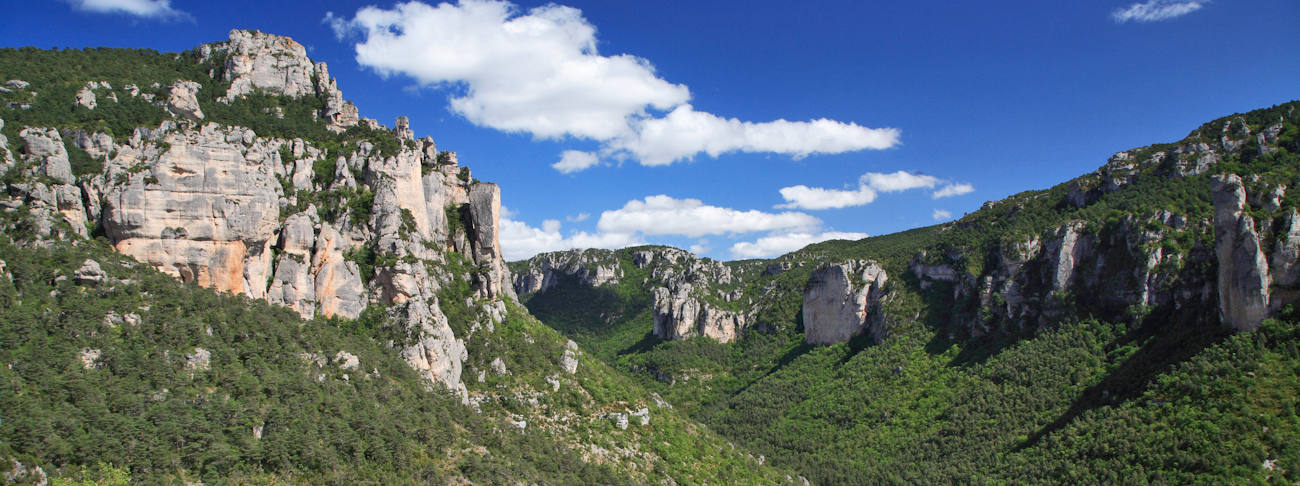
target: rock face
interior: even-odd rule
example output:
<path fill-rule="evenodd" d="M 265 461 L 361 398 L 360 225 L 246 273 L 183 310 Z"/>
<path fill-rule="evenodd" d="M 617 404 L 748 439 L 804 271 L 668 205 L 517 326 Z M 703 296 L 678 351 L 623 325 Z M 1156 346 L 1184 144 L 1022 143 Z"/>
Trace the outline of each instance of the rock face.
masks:
<path fill-rule="evenodd" d="M 563 278 L 574 278 L 587 287 L 597 287 L 609 284 L 617 284 L 623 273 L 616 254 L 612 251 L 595 249 L 581 250 L 574 250 L 539 254 L 528 261 L 526 266 L 515 273 L 513 285 L 515 292 L 520 295 L 547 291 L 556 286 Z"/>
<path fill-rule="evenodd" d="M 673 340 L 697 336 L 705 336 L 724 343 L 734 341 L 746 324 L 746 316 L 735 312 L 717 309 L 691 295 L 693 288 L 688 282 L 668 287 L 658 287 L 653 289 L 653 308 L 654 323 L 653 334 L 665 340 Z"/>
<path fill-rule="evenodd" d="M 845 341 L 867 329 L 869 310 L 878 303 L 883 295 L 883 287 L 888 279 L 886 272 L 874 261 L 850 261 L 845 263 L 825 265 L 814 271 L 804 292 L 803 303 L 803 316 L 806 342 L 813 344 L 833 344 Z"/>
<path fill-rule="evenodd" d="M 466 395 L 460 376 L 468 351 L 441 308 L 444 291 L 455 278 L 472 282 L 470 296 L 454 295 L 456 303 L 486 310 L 466 318 L 465 328 L 477 328 L 478 321 L 503 320 L 514 291 L 499 243 L 500 190 L 495 184 L 477 183 L 447 152 L 438 152 L 431 138 L 414 139 L 409 120 L 399 121 L 397 152 L 381 152 L 370 140 L 348 140 L 345 155 L 319 147 L 309 140 L 260 137 L 248 128 L 207 123 L 196 95 L 203 87 L 198 81 L 180 80 L 169 87 L 167 99 L 157 103 L 175 116 L 156 127 L 140 127 L 116 140 L 106 134 L 29 127 L 21 130 L 23 170 L 11 185 L 0 186 L 0 202 L 5 208 L 26 207 L 28 224 L 37 239 L 88 237 L 88 228 L 102 227 L 104 235 L 119 251 L 183 281 L 284 305 L 308 319 L 316 316 L 356 318 L 372 305 L 404 330 L 408 340 L 395 344 L 401 356 L 425 378 Z M 230 41 L 201 47 L 204 60 L 224 58 L 224 68 L 212 74 L 232 83 L 226 101 L 257 92 L 288 96 L 323 95 L 336 112 L 322 121 L 337 129 L 357 123 L 355 107 L 343 100 L 324 65 L 312 63 L 301 45 L 285 37 L 235 30 Z M 104 165 L 101 173 L 73 174 L 65 140 Z M 104 279 L 89 261 L 74 277 L 86 285 Z M 314 174 L 325 161 L 334 174 Z M 89 89 L 110 89 L 106 83 L 96 83 Z"/>
<path fill-rule="evenodd" d="M 98 262 L 93 260 L 87 259 L 79 269 L 74 272 L 73 278 L 76 283 L 84 285 L 91 284 L 96 284 L 100 283 L 107 278 L 107 274 L 102 269 Z"/>
<path fill-rule="evenodd" d="M 1214 223 L 1217 261 L 1218 265 L 1217 286 L 1220 316 L 1223 322 L 1239 330 L 1254 330 L 1269 313 L 1269 289 L 1271 281 L 1268 263 L 1260 243 L 1253 218 L 1247 212 L 1246 194 L 1241 178 L 1236 175 L 1215 176 L 1211 181 L 1211 186 L 1215 210 Z"/>
<path fill-rule="evenodd" d="M 201 121 L 204 116 L 197 100 L 196 95 L 201 86 L 199 83 L 192 81 L 178 80 L 170 87 L 167 103 L 167 110 L 175 116 L 183 117 L 192 121 Z"/>
<path fill-rule="evenodd" d="M 230 31 L 228 42 L 203 45 L 200 49 L 203 61 L 222 55 L 226 60 L 220 77 L 231 84 L 228 90 L 219 100 L 229 102 L 251 93 L 260 92 L 295 97 L 313 94 L 326 98 L 326 106 L 321 115 L 332 129 L 339 131 L 359 123 L 358 110 L 352 103 L 344 100 L 335 80 L 331 78 L 325 63 L 314 63 L 306 56 L 306 48 L 291 38 L 253 31 L 237 29 Z"/>
<path fill-rule="evenodd" d="M 514 290 L 520 295 L 545 293 L 564 283 L 594 288 L 621 284 L 626 278 L 628 271 L 646 275 L 640 284 L 648 291 L 654 323 L 653 334 L 662 339 L 671 340 L 702 336 L 724 342 L 731 342 L 738 338 L 752 319 L 749 310 L 735 310 L 747 306 L 728 304 L 742 297 L 742 291 L 721 289 L 734 283 L 731 267 L 722 263 L 698 257 L 684 250 L 665 247 L 651 247 L 616 251 L 592 249 L 563 251 L 541 254 L 515 267 Z"/>

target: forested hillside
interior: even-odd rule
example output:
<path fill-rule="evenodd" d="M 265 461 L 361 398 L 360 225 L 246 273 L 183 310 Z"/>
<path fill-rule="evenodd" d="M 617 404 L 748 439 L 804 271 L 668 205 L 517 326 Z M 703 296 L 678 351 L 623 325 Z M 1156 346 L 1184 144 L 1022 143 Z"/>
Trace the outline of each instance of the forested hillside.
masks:
<path fill-rule="evenodd" d="M 530 316 L 512 293 L 497 239 L 501 188 L 475 179 L 453 152 L 438 149 L 431 137 L 416 138 L 406 116 L 390 127 L 360 116 L 322 64 L 309 59 L 303 46 L 286 37 L 235 29 L 228 39 L 179 53 L 118 49 L 0 49 L 0 356 L 0 469 L 7 482 L 70 484 L 184 483 L 229 484 L 601 484 L 800 483 L 798 476 L 729 443 Z"/>
<path fill-rule="evenodd" d="M 821 484 L 857 484 L 975 482 L 1121 484 L 1292 482 L 1300 480 L 1300 426 L 1295 391 L 1300 388 L 1300 357 L 1297 353 L 1296 276 L 1300 185 L 1300 103 L 1292 102 L 1204 123 L 1183 140 L 1118 153 L 1095 172 L 1047 189 L 1017 194 L 950 223 L 861 240 L 822 242 L 770 261 L 714 262 L 662 247 L 553 253 L 511 264 L 517 292 L 533 314 L 727 437 Z M 809 326 L 832 326 L 853 336 L 831 345 L 810 344 Z M 684 321 L 700 330 L 686 335 L 664 334 L 663 325 Z M 842 307 L 822 308 L 826 295 L 842 295 Z M 740 321 L 734 337 L 715 332 Z"/>

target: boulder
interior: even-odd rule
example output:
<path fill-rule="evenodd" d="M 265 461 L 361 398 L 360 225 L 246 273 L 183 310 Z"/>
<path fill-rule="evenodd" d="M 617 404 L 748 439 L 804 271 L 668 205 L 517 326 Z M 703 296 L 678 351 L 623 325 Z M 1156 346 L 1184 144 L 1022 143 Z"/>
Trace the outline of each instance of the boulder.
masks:
<path fill-rule="evenodd" d="M 74 272 L 73 278 L 76 283 L 83 285 L 91 285 L 100 283 L 106 279 L 107 275 L 101 268 L 98 262 L 94 260 L 87 259 L 79 269 Z"/>
<path fill-rule="evenodd" d="M 75 95 L 75 102 L 76 104 L 92 110 L 96 108 L 97 104 L 97 100 L 92 88 L 93 82 L 92 83 L 82 87 Z"/>
<path fill-rule="evenodd" d="M 202 86 L 197 82 L 185 80 L 176 80 L 169 89 L 167 104 L 167 110 L 174 116 L 182 117 L 196 122 L 202 120 L 204 116 L 196 97 L 197 92 Z"/>

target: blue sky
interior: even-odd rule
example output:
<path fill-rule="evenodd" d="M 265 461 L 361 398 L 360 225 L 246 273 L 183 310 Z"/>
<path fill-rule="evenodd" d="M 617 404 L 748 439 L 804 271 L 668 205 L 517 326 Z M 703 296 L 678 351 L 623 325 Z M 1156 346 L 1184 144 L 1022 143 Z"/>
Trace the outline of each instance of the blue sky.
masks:
<path fill-rule="evenodd" d="M 1293 0 L 893 2 L 841 1 L 492 2 L 426 3 L 73 0 L 8 3 L 2 46 L 73 47 L 148 47 L 171 52 L 225 39 L 230 28 L 249 28 L 290 36 L 307 46 L 312 59 L 327 62 L 340 87 L 365 115 L 390 125 L 396 116 L 409 115 L 417 136 L 430 135 L 484 181 L 500 183 L 508 212 L 501 241 L 511 259 L 557 248 L 655 243 L 688 248 L 717 259 L 776 256 L 822 238 L 885 234 L 956 218 L 989 200 L 1058 183 L 1095 169 L 1112 153 L 1137 146 L 1176 140 L 1209 119 L 1300 98 L 1300 3 Z"/>

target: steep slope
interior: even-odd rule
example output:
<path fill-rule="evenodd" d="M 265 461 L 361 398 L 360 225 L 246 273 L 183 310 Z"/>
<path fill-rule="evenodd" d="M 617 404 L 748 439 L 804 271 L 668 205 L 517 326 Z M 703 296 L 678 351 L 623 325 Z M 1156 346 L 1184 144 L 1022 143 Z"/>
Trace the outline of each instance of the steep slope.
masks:
<path fill-rule="evenodd" d="M 1292 439 L 1296 436 L 1294 328 L 1297 195 L 1289 189 L 1300 183 L 1300 103 L 1293 102 L 1205 123 L 1182 141 L 1119 152 L 1097 171 L 1046 190 L 1025 192 L 995 203 L 952 223 L 862 240 L 819 243 L 774 260 L 725 263 L 731 281 L 692 280 L 694 295 L 736 295 L 727 310 L 745 317 L 746 327 L 732 340 L 663 335 L 649 318 L 659 308 L 653 296 L 673 283 L 651 274 L 604 284 L 563 276 L 591 274 L 591 262 L 547 271 L 545 261 L 576 261 L 572 255 L 552 254 L 513 264 L 520 298 L 539 318 L 599 352 L 602 357 L 726 436 L 822 483 L 1011 481 L 1160 482 L 1265 480 L 1296 481 L 1300 463 Z M 550 289 L 520 284 L 534 270 L 557 275 Z M 626 274 L 634 265 L 633 249 L 611 253 Z M 578 297 L 604 306 L 569 312 Z"/>
<path fill-rule="evenodd" d="M 0 50 L 0 77 L 6 81 L 0 111 L 0 231 L 14 262 L 59 260 L 60 274 L 24 272 L 4 312 L 18 312 L 4 330 L 7 392 L 29 396 L 76 381 L 78 389 L 28 402 L 2 401 L 0 431 L 16 463 L 69 475 L 102 462 L 138 477 L 211 479 L 262 473 L 296 482 L 361 480 L 511 482 L 783 482 L 796 480 L 723 442 L 533 319 L 516 301 L 497 239 L 500 188 L 475 180 L 453 152 L 439 151 L 431 138 L 415 139 L 405 116 L 391 129 L 364 117 L 342 95 L 324 63 L 314 63 L 301 45 L 286 37 L 235 29 L 229 39 L 177 54 L 111 49 L 45 51 L 29 48 Z M 141 410 L 157 413 L 213 399 L 235 408 L 139 424 Z M 302 415 L 291 434 L 275 434 L 277 455 L 260 454 L 267 425 L 302 407 L 321 412 Z M 101 287 L 77 280 L 72 264 L 93 256 L 118 284 Z M 102 403 L 76 400 L 88 379 L 129 384 L 104 390 Z M 149 456 L 94 447 L 94 442 L 148 443 Z M 23 336 L 43 334 L 54 351 L 22 348 Z M 64 312 L 74 307 L 89 309 L 57 326 L 45 311 Z M 203 446 L 163 425 L 204 431 Z M 98 365 L 128 354 L 130 366 Z M 209 374 L 181 364 L 207 361 Z M 238 457 L 231 461 L 214 460 L 213 449 Z M 332 336 L 346 336 L 348 349 L 339 349 Z M 138 315 L 126 326 L 111 318 Z M 348 429 L 334 436 L 319 427 Z M 429 429 L 406 422 L 430 420 Z M 36 423 L 9 419 L 28 414 Z M 394 372 L 395 359 L 408 367 Z"/>

